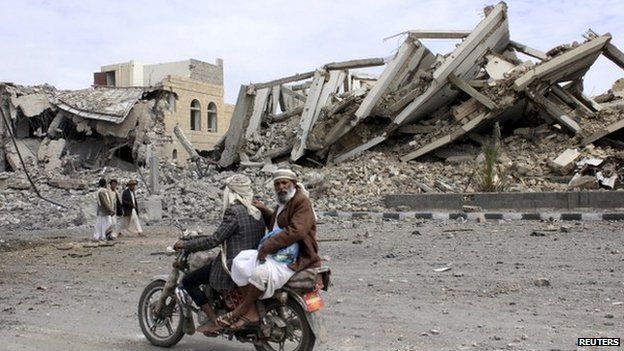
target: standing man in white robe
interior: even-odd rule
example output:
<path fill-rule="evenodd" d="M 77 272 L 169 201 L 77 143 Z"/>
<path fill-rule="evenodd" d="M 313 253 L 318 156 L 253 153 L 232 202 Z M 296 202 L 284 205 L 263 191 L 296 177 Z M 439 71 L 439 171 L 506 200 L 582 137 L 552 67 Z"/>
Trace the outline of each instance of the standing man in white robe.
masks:
<path fill-rule="evenodd" d="M 106 187 L 106 180 L 102 178 L 98 182 L 99 188 L 97 194 L 97 217 L 95 225 L 95 230 L 93 238 L 94 241 L 105 240 L 107 231 L 109 231 L 112 225 L 112 216 L 116 214 L 113 209 L 110 193 Z"/>

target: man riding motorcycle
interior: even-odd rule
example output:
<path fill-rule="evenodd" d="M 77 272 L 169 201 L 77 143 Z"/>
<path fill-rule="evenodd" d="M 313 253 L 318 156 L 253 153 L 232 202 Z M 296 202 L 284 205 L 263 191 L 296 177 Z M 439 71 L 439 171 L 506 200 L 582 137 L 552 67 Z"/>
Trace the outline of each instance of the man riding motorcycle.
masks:
<path fill-rule="evenodd" d="M 198 287 L 203 284 L 208 284 L 214 289 L 220 291 L 228 291 L 237 288 L 230 276 L 230 271 L 234 257 L 242 250 L 257 248 L 259 241 L 263 237 L 265 228 L 261 212 L 252 205 L 253 193 L 251 186 L 251 180 L 245 175 L 234 175 L 226 180 L 223 198 L 223 215 L 221 224 L 212 235 L 200 237 L 191 240 L 175 242 L 174 249 L 190 252 L 209 250 L 221 246 L 221 252 L 215 260 L 185 276 L 182 281 L 182 287 L 186 290 L 193 300 L 209 318 L 210 322 L 197 328 L 198 332 L 209 334 L 215 333 L 219 328 L 215 323 L 217 316 L 206 296 Z"/>
<path fill-rule="evenodd" d="M 266 226 L 269 231 L 281 229 L 281 231 L 263 242 L 257 252 L 258 263 L 249 276 L 244 287 L 245 299 L 235 310 L 219 318 L 216 323 L 234 330 L 242 329 L 249 325 L 255 324 L 261 319 L 255 304 L 260 297 L 267 298 L 272 296 L 274 291 L 280 288 L 296 273 L 306 269 L 320 267 L 321 259 L 318 253 L 318 244 L 316 240 L 316 216 L 311 202 L 303 185 L 297 182 L 296 174 L 290 170 L 282 169 L 273 172 L 273 184 L 278 205 L 273 211 L 257 200 L 253 203 L 262 213 Z M 298 254 L 294 262 L 281 263 L 268 256 L 295 243 L 298 244 Z"/>

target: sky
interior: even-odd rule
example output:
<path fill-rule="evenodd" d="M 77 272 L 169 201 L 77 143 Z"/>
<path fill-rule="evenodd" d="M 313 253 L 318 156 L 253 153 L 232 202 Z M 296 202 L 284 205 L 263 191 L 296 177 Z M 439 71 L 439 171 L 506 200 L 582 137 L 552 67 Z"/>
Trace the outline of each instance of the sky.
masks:
<path fill-rule="evenodd" d="M 123 1 L 69 0 L 0 0 L 0 80 L 25 85 L 49 83 L 61 89 L 82 89 L 92 85 L 93 75 L 103 65 L 135 60 L 149 64 L 183 60 L 193 58 L 214 63 L 216 58 L 224 59 L 225 101 L 234 104 L 240 84 L 266 81 L 311 70 L 330 62 L 352 59 L 393 56 L 400 43 L 399 39 L 382 40 L 405 30 L 422 29 L 472 30 L 483 17 L 482 9 L 495 1 L 451 0 L 319 0 L 309 1 L 287 0 L 226 1 L 164 0 L 127 0 Z M 582 35 L 590 28 L 599 33 L 611 32 L 612 43 L 624 50 L 624 0 L 588 1 L 535 1 L 509 0 L 508 4 L 511 39 L 546 52 L 556 45 L 584 40 Z M 608 90 L 615 80 L 624 76 L 624 72 L 602 56 L 586 76 L 585 89 L 592 96 Z M 458 44 L 458 40 L 425 40 L 425 44 L 435 53 L 447 53 Z"/>

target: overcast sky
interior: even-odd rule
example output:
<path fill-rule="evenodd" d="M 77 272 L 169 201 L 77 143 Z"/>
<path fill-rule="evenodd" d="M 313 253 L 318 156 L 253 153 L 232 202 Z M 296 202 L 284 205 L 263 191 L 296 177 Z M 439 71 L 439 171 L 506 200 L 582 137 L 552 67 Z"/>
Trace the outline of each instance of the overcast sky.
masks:
<path fill-rule="evenodd" d="M 327 0 L 301 1 L 290 0 L 222 1 L 142 0 L 111 1 L 68 0 L 32 1 L 0 0 L 0 81 L 10 81 L 27 85 L 47 83 L 66 89 L 87 88 L 92 82 L 93 74 L 102 65 L 136 60 L 146 63 L 157 63 L 195 58 L 213 63 L 216 57 L 224 58 L 226 102 L 235 102 L 239 84 L 264 81 L 314 69 L 328 62 L 369 57 L 387 57 L 394 53 L 399 43 L 396 39 L 383 42 L 383 38 L 409 29 L 471 29 L 483 18 L 482 7 L 496 2 L 464 0 L 356 0 L 351 1 Z M 582 35 L 589 27 L 600 33 L 609 32 L 613 35 L 613 43 L 624 50 L 624 1 L 528 1 L 512 0 L 508 3 L 511 39 L 545 51 L 559 44 L 583 40 Z M 596 95 L 609 88 L 615 79 L 624 76 L 624 71 L 601 57 L 587 77 L 585 85 L 587 93 Z M 458 41 L 429 40 L 424 43 L 435 52 L 449 52 Z"/>

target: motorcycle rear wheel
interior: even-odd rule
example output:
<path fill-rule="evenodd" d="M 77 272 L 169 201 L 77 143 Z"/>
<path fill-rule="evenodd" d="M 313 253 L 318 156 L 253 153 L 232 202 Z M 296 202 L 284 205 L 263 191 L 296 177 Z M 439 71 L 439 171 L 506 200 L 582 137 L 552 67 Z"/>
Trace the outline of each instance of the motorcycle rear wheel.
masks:
<path fill-rule="evenodd" d="M 161 347 L 170 347 L 178 343 L 184 335 L 183 328 L 183 320 L 179 304 L 174 296 L 167 297 L 164 309 L 166 313 L 155 314 L 152 307 L 158 300 L 165 286 L 165 281 L 157 280 L 146 286 L 139 300 L 138 311 L 139 322 L 142 332 L 151 344 Z M 162 329 L 163 333 L 158 332 Z"/>
<path fill-rule="evenodd" d="M 284 305 L 273 299 L 267 302 L 265 307 L 267 315 L 271 315 L 278 316 L 285 321 L 287 325 L 286 330 L 286 334 L 283 340 L 279 341 L 264 340 L 261 345 L 255 345 L 256 351 L 312 351 L 314 346 L 314 338 L 306 316 L 306 313 L 300 305 L 296 301 L 289 297 L 287 301 Z"/>

